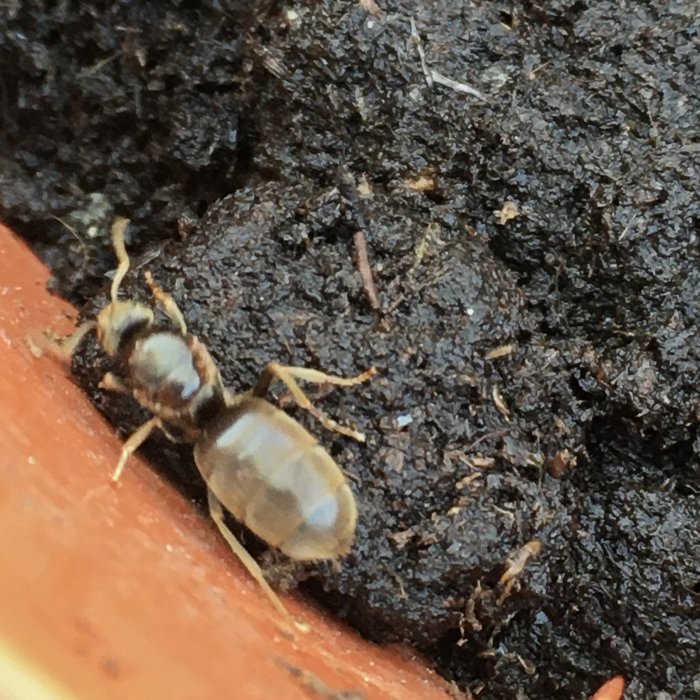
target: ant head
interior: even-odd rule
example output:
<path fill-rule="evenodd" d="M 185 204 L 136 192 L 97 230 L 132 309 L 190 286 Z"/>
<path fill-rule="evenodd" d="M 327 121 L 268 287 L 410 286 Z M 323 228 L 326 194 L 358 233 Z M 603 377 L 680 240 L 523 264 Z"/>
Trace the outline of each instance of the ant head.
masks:
<path fill-rule="evenodd" d="M 121 353 L 138 333 L 150 327 L 154 320 L 154 314 L 151 308 L 139 302 L 133 301 L 113 301 L 104 308 L 97 316 L 97 337 L 100 344 L 106 353 L 111 356 L 115 356 Z"/>
<path fill-rule="evenodd" d="M 113 246 L 118 262 L 118 266 L 111 287 L 111 302 L 97 315 L 97 339 L 106 353 L 111 356 L 115 356 L 125 350 L 133 338 L 140 332 L 150 327 L 154 320 L 154 314 L 151 308 L 139 302 L 133 301 L 118 301 L 118 294 L 121 283 L 130 266 L 129 258 L 125 248 L 124 237 L 129 220 L 118 216 L 112 225 L 111 234 Z"/>

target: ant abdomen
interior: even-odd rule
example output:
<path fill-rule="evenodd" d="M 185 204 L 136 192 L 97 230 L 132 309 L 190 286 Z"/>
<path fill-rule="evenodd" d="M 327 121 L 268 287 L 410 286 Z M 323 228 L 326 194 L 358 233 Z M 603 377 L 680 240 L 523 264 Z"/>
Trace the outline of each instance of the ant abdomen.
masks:
<path fill-rule="evenodd" d="M 356 509 L 354 499 L 341 470 L 313 436 L 289 416 L 262 399 L 247 397 L 229 408 L 203 429 L 203 436 L 195 445 L 195 461 L 214 495 L 233 515 L 264 540 L 292 558 L 299 560 L 335 559 L 349 551 L 356 525 Z"/>

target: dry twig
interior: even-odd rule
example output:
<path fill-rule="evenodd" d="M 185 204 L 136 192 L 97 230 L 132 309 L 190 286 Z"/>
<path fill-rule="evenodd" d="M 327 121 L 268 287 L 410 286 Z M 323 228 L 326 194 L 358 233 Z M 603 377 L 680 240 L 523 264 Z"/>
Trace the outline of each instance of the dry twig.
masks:
<path fill-rule="evenodd" d="M 381 308 L 369 261 L 366 239 L 362 230 L 358 230 L 355 234 L 354 239 L 356 254 L 356 262 L 359 274 L 362 280 L 364 289 L 371 307 L 375 311 Z"/>

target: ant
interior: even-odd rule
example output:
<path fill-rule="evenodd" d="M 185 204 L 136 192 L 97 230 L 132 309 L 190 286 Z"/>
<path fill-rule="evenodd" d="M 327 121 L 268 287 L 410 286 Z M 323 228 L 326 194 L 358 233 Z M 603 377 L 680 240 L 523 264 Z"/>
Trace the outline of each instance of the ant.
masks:
<path fill-rule="evenodd" d="M 353 378 L 336 377 L 314 369 L 268 362 L 252 391 L 236 395 L 225 389 L 218 368 L 203 342 L 188 332 L 186 321 L 174 299 L 156 284 L 149 271 L 144 274 L 156 305 L 162 309 L 173 328 L 165 331 L 156 327 L 154 309 L 138 301 L 118 299 L 120 286 L 131 265 L 123 238 L 130 220 L 118 217 L 112 225 L 111 238 L 118 264 L 112 283 L 109 303 L 99 312 L 95 321 L 86 322 L 60 344 L 61 354 L 69 359 L 86 333 L 95 328 L 100 347 L 122 367 L 121 378 L 109 371 L 99 384 L 101 388 L 128 394 L 154 415 L 124 442 L 112 480 L 118 482 L 129 456 L 158 428 L 172 440 L 193 444 L 196 464 L 207 486 L 209 512 L 222 536 L 283 617 L 290 619 L 289 613 L 265 579 L 259 566 L 224 522 L 224 508 L 264 541 L 296 561 L 335 559 L 349 552 L 356 528 L 357 512 L 355 500 L 343 472 L 314 436 L 290 416 L 264 399 L 273 379 L 283 382 L 296 404 L 311 413 L 324 427 L 363 442 L 364 434 L 337 423 L 315 407 L 296 381 L 352 387 L 370 379 L 377 371 L 373 368 Z"/>

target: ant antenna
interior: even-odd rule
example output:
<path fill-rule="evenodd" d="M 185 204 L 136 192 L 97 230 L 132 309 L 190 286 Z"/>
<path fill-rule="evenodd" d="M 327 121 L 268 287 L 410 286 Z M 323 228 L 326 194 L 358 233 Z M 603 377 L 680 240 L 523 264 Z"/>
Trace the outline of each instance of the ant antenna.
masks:
<path fill-rule="evenodd" d="M 120 285 L 130 266 L 130 260 L 125 248 L 124 237 L 125 231 L 130 222 L 128 218 L 118 217 L 114 220 L 111 229 L 111 235 L 113 247 L 118 261 L 118 265 L 111 286 L 111 298 L 112 304 L 116 302 Z"/>

